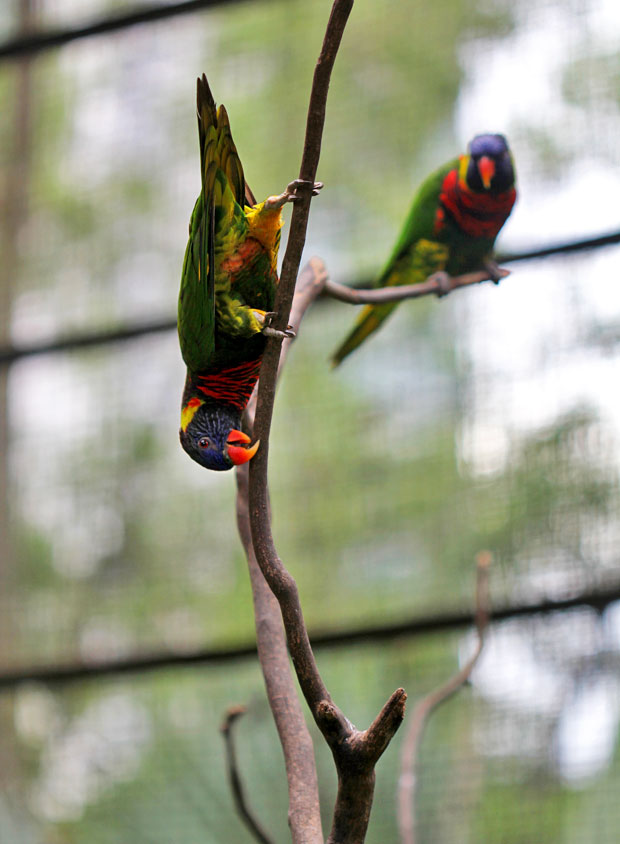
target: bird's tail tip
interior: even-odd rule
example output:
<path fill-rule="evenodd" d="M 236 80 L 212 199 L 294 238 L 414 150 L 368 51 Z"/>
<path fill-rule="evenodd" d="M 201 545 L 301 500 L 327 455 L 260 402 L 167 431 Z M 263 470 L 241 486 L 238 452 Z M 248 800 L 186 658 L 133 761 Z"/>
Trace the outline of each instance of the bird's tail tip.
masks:
<path fill-rule="evenodd" d="M 340 366 L 343 361 L 356 347 L 357 343 L 351 345 L 350 340 L 352 338 L 347 338 L 349 339 L 342 344 L 332 353 L 328 359 L 330 364 L 330 369 L 333 370 Z"/>
<path fill-rule="evenodd" d="M 206 76 L 204 73 L 197 78 L 197 108 L 199 115 L 201 111 L 201 106 L 205 105 L 209 110 L 210 112 L 215 113 L 216 109 L 215 101 Z"/>
<path fill-rule="evenodd" d="M 332 369 L 336 367 L 347 357 L 354 351 L 378 328 L 382 321 L 376 314 L 376 308 L 366 305 L 350 333 L 330 357 L 332 364 Z"/>

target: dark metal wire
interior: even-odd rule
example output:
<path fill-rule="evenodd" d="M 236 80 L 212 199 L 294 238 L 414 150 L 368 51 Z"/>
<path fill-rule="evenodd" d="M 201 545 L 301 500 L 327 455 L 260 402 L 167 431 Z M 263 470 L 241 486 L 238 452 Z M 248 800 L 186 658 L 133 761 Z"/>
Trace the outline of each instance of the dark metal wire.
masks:
<path fill-rule="evenodd" d="M 72 335 L 66 338 L 19 347 L 11 346 L 0 348 L 0 366 L 7 366 L 24 357 L 82 349 L 121 342 L 160 332 L 166 332 L 176 328 L 176 320 L 171 318 L 140 324 L 136 324 L 119 329 L 95 331 Z"/>
<path fill-rule="evenodd" d="M 526 260 L 537 259 L 562 254 L 568 254 L 580 251 L 589 250 L 620 243 L 620 232 L 616 231 L 597 236 L 554 244 L 527 251 L 498 254 L 497 259 L 500 264 Z"/>
<path fill-rule="evenodd" d="M 127 341 L 154 333 L 169 331 L 176 328 L 176 321 L 173 317 L 111 330 L 106 330 L 87 332 L 52 341 L 24 346 L 8 346 L 0 347 L 0 366 L 7 366 L 24 357 L 61 352 Z M 595 249 L 620 243 L 620 231 L 588 238 L 556 244 L 552 244 L 536 249 L 511 253 L 499 254 L 498 259 L 499 263 L 504 264 L 520 261 L 532 260 Z M 362 289 L 372 287 L 372 280 L 351 282 L 350 286 Z"/>
<path fill-rule="evenodd" d="M 256 657 L 256 647 L 253 642 L 231 648 L 211 649 L 197 649 L 183 653 L 160 653 L 141 655 L 95 664 L 75 664 L 38 667 L 30 666 L 0 673 L 0 692 L 10 690 L 26 682 L 36 682 L 53 685 L 62 685 L 107 677 L 141 674 L 154 671 L 184 668 L 208 664 L 225 664 Z M 354 628 L 347 630 L 318 632 L 309 634 L 313 648 L 333 648 L 355 645 L 366 645 L 392 641 L 401 637 L 413 637 L 458 630 L 472 626 L 475 622 L 471 611 L 451 613 L 408 620 L 396 623 Z M 544 614 L 589 608 L 601 613 L 611 604 L 620 600 L 620 583 L 606 589 L 583 593 L 568 599 L 556 601 L 547 600 L 536 603 L 498 608 L 492 611 L 492 622 L 528 617 Z"/>
<path fill-rule="evenodd" d="M 201 10 L 226 4 L 239 3 L 241 0 L 185 0 L 167 5 L 158 5 L 148 6 L 128 12 L 107 16 L 80 27 L 50 29 L 45 32 L 21 34 L 0 44 L 0 61 L 34 55 L 43 51 L 60 46 L 79 39 L 108 33 L 139 24 L 151 23 L 175 16 L 197 12 Z"/>

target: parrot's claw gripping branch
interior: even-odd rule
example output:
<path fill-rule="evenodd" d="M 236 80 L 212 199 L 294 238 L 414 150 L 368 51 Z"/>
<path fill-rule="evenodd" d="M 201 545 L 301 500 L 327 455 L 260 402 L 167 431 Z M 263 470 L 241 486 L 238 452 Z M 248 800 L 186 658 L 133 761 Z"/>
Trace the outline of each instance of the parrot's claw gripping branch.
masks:
<path fill-rule="evenodd" d="M 317 196 L 324 186 L 322 182 L 300 179 L 294 179 L 287 187 L 285 193 L 288 197 L 287 201 L 294 202 L 301 198 L 301 194 L 298 193 L 299 188 L 303 190 L 310 189 L 312 196 Z"/>
<path fill-rule="evenodd" d="M 454 289 L 452 278 L 449 274 L 443 271 L 438 271 L 431 276 L 431 279 L 435 281 L 437 285 L 436 294 L 439 299 L 447 295 Z"/>
<path fill-rule="evenodd" d="M 272 323 L 277 316 L 275 312 L 266 312 L 263 317 L 263 326 L 261 333 L 266 336 L 275 337 L 283 339 L 294 339 L 296 335 L 295 331 L 291 325 L 287 325 L 287 328 L 283 330 L 273 328 Z"/>
<path fill-rule="evenodd" d="M 282 207 L 288 202 L 295 203 L 304 197 L 304 191 L 309 191 L 310 195 L 317 196 L 324 186 L 322 182 L 316 182 L 312 180 L 296 179 L 288 184 L 284 192 L 276 196 L 269 196 L 265 202 L 266 209 L 274 210 Z"/>
<path fill-rule="evenodd" d="M 488 259 L 483 262 L 483 268 L 488 274 L 488 276 L 496 286 L 505 275 L 505 271 L 499 266 L 497 262 L 491 259 Z"/>
<path fill-rule="evenodd" d="M 263 329 L 261 333 L 269 337 L 275 337 L 283 339 L 287 339 L 288 338 L 292 339 L 296 336 L 294 331 L 291 326 L 285 330 L 281 330 L 272 328 L 268 326 Z"/>

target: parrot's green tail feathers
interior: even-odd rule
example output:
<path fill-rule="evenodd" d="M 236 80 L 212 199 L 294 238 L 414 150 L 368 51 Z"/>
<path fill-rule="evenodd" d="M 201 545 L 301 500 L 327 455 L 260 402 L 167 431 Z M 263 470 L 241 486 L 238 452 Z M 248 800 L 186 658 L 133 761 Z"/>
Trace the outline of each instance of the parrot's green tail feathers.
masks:
<path fill-rule="evenodd" d="M 388 266 L 380 278 L 380 287 L 422 283 L 430 275 L 444 268 L 448 258 L 449 251 L 446 245 L 420 237 L 413 247 Z M 397 306 L 397 302 L 372 305 L 365 305 L 351 332 L 332 357 L 332 367 L 336 366 L 374 332 L 378 329 Z"/>
<path fill-rule="evenodd" d="M 205 168 L 205 155 L 207 151 L 207 134 L 212 138 L 217 125 L 217 120 L 216 105 L 205 75 L 197 79 L 197 111 L 200 153 L 201 167 L 201 175 L 204 180 Z"/>
<path fill-rule="evenodd" d="M 211 123 L 216 123 L 216 105 L 205 74 L 197 79 L 197 112 L 201 120 L 205 126 Z M 203 109 L 209 116 L 207 120 L 203 117 Z"/>
<path fill-rule="evenodd" d="M 246 196 L 245 183 L 243 168 L 232 137 L 229 120 L 225 107 L 221 105 L 218 110 L 218 150 L 219 164 L 230 185 L 236 202 L 243 208 Z"/>
<path fill-rule="evenodd" d="M 229 120 L 225 107 L 221 105 L 217 108 L 205 74 L 197 80 L 197 107 L 201 161 L 203 182 L 207 196 L 215 178 L 214 174 L 207 175 L 213 166 L 221 170 L 229 183 L 236 202 L 242 207 L 246 200 L 246 189 L 243 168 L 232 137 Z"/>
<path fill-rule="evenodd" d="M 368 337 L 376 330 L 377 330 L 383 321 L 396 306 L 395 304 L 387 304 L 380 306 L 374 306 L 366 305 L 363 309 L 351 332 L 340 346 L 331 357 L 332 367 L 336 367 Z"/>

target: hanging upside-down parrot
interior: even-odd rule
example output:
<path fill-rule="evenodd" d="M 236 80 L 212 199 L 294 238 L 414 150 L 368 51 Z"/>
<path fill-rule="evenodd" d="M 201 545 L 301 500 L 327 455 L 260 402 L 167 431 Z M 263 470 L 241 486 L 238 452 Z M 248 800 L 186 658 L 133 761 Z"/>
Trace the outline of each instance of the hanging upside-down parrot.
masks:
<path fill-rule="evenodd" d="M 442 271 L 455 275 L 485 267 L 493 274 L 496 268 L 490 260 L 495 239 L 511 211 L 516 199 L 514 162 L 505 137 L 500 134 L 482 134 L 473 138 L 465 155 L 451 161 L 430 175 L 419 188 L 392 254 L 376 283 L 377 287 L 420 283 L 435 272 Z M 337 365 L 381 325 L 395 308 L 397 303 L 364 306 L 351 332 L 332 356 L 333 366 Z"/>
<path fill-rule="evenodd" d="M 291 183 L 283 193 L 257 204 L 245 181 L 243 170 L 232 137 L 227 112 L 222 104 L 217 109 L 204 73 L 197 83 L 197 106 L 202 188 L 191 215 L 178 304 L 178 331 L 181 351 L 187 370 L 182 402 L 180 437 L 182 448 L 199 464 L 212 470 L 226 470 L 249 461 L 260 447 L 241 431 L 241 417 L 257 380 L 267 335 L 294 336 L 289 327 L 284 333 L 270 327 L 278 279 L 276 265 L 282 223 L 281 210 L 286 202 L 295 200 L 299 181 Z M 312 191 L 315 196 L 322 185 L 316 182 Z"/>

